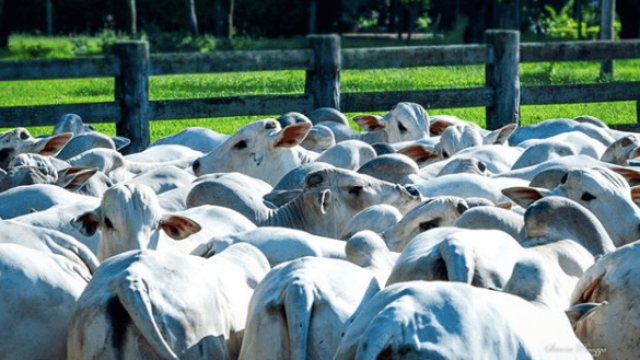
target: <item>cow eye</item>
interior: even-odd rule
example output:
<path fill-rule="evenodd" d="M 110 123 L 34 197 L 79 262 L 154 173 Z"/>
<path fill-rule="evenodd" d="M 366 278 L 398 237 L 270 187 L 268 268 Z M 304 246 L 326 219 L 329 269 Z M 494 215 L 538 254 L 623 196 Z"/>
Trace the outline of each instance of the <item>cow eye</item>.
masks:
<path fill-rule="evenodd" d="M 270 130 L 276 128 L 276 123 L 271 121 L 265 124 L 265 129 Z"/>
<path fill-rule="evenodd" d="M 569 173 L 565 173 L 562 177 L 560 181 L 560 184 L 565 184 L 567 182 Z"/>
<path fill-rule="evenodd" d="M 363 189 L 363 187 L 361 186 L 354 186 L 350 188 L 349 193 L 350 194 L 357 196 L 360 194 Z"/>
<path fill-rule="evenodd" d="M 423 222 L 419 224 L 419 228 L 420 232 L 424 232 L 429 230 L 435 228 L 439 227 L 440 219 L 441 218 L 437 218 L 429 221 Z"/>
<path fill-rule="evenodd" d="M 113 229 L 113 225 L 109 218 L 107 217 L 106 216 L 104 220 L 105 226 L 108 229 Z"/>
<path fill-rule="evenodd" d="M 29 138 L 29 134 L 26 132 L 21 132 L 20 134 L 20 138 L 23 140 L 25 140 Z"/>
<path fill-rule="evenodd" d="M 444 150 L 442 150 L 442 155 L 444 159 L 449 158 L 449 154 Z"/>
<path fill-rule="evenodd" d="M 590 201 L 596 199 L 596 197 L 591 194 L 587 192 L 586 192 L 582 194 L 581 200 L 586 201 Z"/>
<path fill-rule="evenodd" d="M 241 140 L 233 146 L 233 149 L 237 150 L 241 150 L 242 149 L 247 148 L 247 145 L 245 141 L 243 140 Z"/>
<path fill-rule="evenodd" d="M 403 132 L 407 132 L 407 128 L 400 122 L 398 122 L 398 127 L 399 131 L 405 133 Z"/>

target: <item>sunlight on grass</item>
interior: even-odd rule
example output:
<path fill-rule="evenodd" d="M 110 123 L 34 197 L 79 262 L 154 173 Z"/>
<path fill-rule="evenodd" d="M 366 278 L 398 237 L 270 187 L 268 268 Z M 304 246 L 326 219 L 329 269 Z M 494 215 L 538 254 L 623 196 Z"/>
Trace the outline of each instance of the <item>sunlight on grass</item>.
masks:
<path fill-rule="evenodd" d="M 150 78 L 150 100 L 248 95 L 299 94 L 304 92 L 305 71 L 274 71 L 156 76 Z M 446 67 L 423 67 L 403 69 L 365 70 L 345 70 L 340 73 L 340 88 L 342 92 L 393 91 L 480 87 L 484 86 L 484 66 L 450 66 Z M 114 78 L 98 78 L 93 79 L 44 80 L 30 81 L 10 81 L 0 82 L 0 106 L 21 106 L 114 101 Z M 612 102 L 608 103 L 521 106 L 522 125 L 533 124 L 547 119 L 562 118 L 571 118 L 581 115 L 590 115 L 601 119 L 609 124 L 631 124 L 637 121 L 635 102 Z M 599 62 L 547 63 L 520 64 L 522 87 L 568 83 L 601 83 Z M 207 127 L 224 134 L 232 134 L 246 123 L 279 115 L 274 114 L 257 116 L 155 121 L 150 124 L 151 141 L 177 132 L 187 127 Z M 426 109 L 429 115 L 450 114 L 476 123 L 485 126 L 485 108 Z M 616 61 L 614 81 L 640 81 L 640 59 Z M 109 135 L 115 135 L 115 124 L 94 124 L 98 130 Z M 51 133 L 52 126 L 28 128 L 34 136 Z M 346 114 L 350 120 L 359 113 Z M 386 111 L 382 110 L 373 114 L 383 115 Z M 353 129 L 359 129 L 355 123 L 351 122 Z"/>

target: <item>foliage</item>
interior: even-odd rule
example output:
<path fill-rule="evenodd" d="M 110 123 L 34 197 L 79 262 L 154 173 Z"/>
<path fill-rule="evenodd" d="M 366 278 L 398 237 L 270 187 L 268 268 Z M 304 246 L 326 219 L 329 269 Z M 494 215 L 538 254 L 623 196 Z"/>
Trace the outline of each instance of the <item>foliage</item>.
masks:
<path fill-rule="evenodd" d="M 574 0 L 570 0 L 558 13 L 553 6 L 546 5 L 545 8 L 549 15 L 545 20 L 546 34 L 553 39 L 570 40 L 574 40 L 578 39 L 578 22 L 570 14 L 574 6 Z M 594 40 L 598 39 L 600 29 L 600 25 L 591 25 L 595 20 L 593 14 L 593 10 L 585 13 L 590 15 L 583 19 L 581 30 L 584 38 Z M 614 26 L 615 39 L 619 39 L 619 34 L 621 29 L 621 25 L 619 21 L 615 19 Z"/>

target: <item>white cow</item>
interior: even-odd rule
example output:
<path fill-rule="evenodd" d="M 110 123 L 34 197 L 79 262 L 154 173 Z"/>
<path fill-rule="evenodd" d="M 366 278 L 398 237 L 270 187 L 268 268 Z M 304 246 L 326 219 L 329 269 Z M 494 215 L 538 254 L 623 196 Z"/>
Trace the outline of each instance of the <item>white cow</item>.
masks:
<path fill-rule="evenodd" d="M 357 133 L 344 124 L 334 121 L 322 121 L 315 124 L 327 127 L 334 133 L 337 144 L 338 142 L 351 139 L 360 140 L 372 144 L 380 142 L 389 143 L 401 142 L 420 139 L 429 137 L 429 117 L 423 107 L 417 104 L 401 102 L 397 104 L 386 114 L 383 117 L 371 115 L 362 115 L 356 116 L 353 120 L 362 128 L 367 132 L 363 133 Z"/>
<path fill-rule="evenodd" d="M 303 257 L 274 267 L 256 288 L 250 303 L 243 343 L 239 359 L 244 360 L 258 359 L 271 360 L 302 359 L 329 359 L 333 356 L 340 340 L 340 334 L 344 332 L 349 324 L 347 320 L 357 310 L 361 303 L 368 301 L 381 287 L 371 272 L 351 263 L 342 260 L 312 257 Z"/>
<path fill-rule="evenodd" d="M 528 302 L 516 296 L 456 283 L 416 281 L 392 285 L 381 291 L 354 315 L 333 359 L 338 360 L 411 359 L 479 359 L 592 359 L 591 355 L 574 335 L 569 322 L 563 313 L 536 302 Z"/>
<path fill-rule="evenodd" d="M 602 359 L 628 360 L 637 358 L 640 348 L 637 340 L 640 333 L 640 314 L 638 310 L 639 289 L 638 278 L 638 257 L 640 249 L 640 243 L 634 243 L 620 247 L 616 251 L 602 257 L 582 276 L 573 293 L 572 300 L 573 307 L 567 312 L 573 317 L 575 333 L 589 349 L 600 349 Z"/>
<path fill-rule="evenodd" d="M 101 230 L 98 253 L 98 259 L 103 260 L 123 252 L 136 249 L 155 249 L 188 253 L 201 243 L 216 235 L 222 235 L 232 232 L 245 231 L 256 227 L 248 219 L 231 209 L 213 206 L 204 206 L 188 210 L 178 214 L 167 213 L 159 205 L 156 195 L 149 187 L 138 184 L 118 184 L 105 192 L 99 207 L 94 210 L 78 215 L 71 223 L 80 232 L 87 236 L 92 236 L 97 230 Z M 206 231 L 200 232 L 203 227 Z M 196 236 L 190 236 L 199 232 Z"/>
<path fill-rule="evenodd" d="M 30 134 L 25 128 L 15 128 L 0 135 L 0 168 L 6 170 L 13 158 L 18 155 L 24 153 L 38 153 L 42 155 L 56 155 L 72 137 L 73 133 L 62 133 L 48 137 L 35 139 Z"/>
<path fill-rule="evenodd" d="M 145 358 L 178 359 L 236 359 L 240 350 L 249 301 L 254 289 L 270 269 L 266 259 L 257 249 L 247 244 L 237 244 L 209 259 L 203 259 L 193 256 L 145 250 L 127 252 L 110 259 L 101 266 L 79 299 L 72 316 L 68 339 L 68 360 L 99 359 L 141 359 Z"/>
<path fill-rule="evenodd" d="M 272 267 L 304 256 L 314 256 L 346 260 L 345 249 L 345 242 L 326 237 L 314 235 L 304 231 L 279 227 L 262 227 L 252 230 L 215 237 L 195 248 L 190 254 L 203 257 L 209 257 L 214 255 L 234 244 L 244 242 L 251 244 L 261 250 L 265 255 Z"/>
<path fill-rule="evenodd" d="M 0 249 L 0 321 L 3 325 L 0 329 L 0 351 L 3 359 L 28 360 L 46 359 L 67 360 L 67 347 L 66 340 L 73 307 L 91 278 L 91 274 L 86 267 L 80 266 L 64 256 L 40 251 L 15 244 L 1 243 Z"/>
<path fill-rule="evenodd" d="M 561 179 L 561 184 L 552 190 L 528 187 L 518 187 L 507 189 L 503 189 L 503 193 L 525 208 L 534 201 L 548 195 L 564 196 L 577 202 L 595 214 L 605 227 L 615 245 L 619 246 L 633 242 L 640 238 L 640 210 L 631 199 L 631 191 L 629 185 L 623 177 L 605 168 L 582 168 L 567 172 Z"/>
<path fill-rule="evenodd" d="M 92 202 L 96 198 L 91 196 L 81 195 L 62 188 L 56 185 L 46 184 L 35 184 L 27 186 L 19 186 L 0 193 L 0 203 L 4 206 L 0 206 L 0 217 L 4 219 L 9 219 L 36 211 L 42 211 L 57 205 L 79 202 Z"/>
<path fill-rule="evenodd" d="M 315 160 L 318 154 L 306 150 L 298 146 L 311 128 L 311 123 L 296 123 L 282 129 L 277 121 L 272 119 L 268 119 L 251 123 L 243 127 L 218 147 L 207 154 L 199 158 L 193 162 L 193 171 L 198 176 L 219 172 L 240 172 L 260 179 L 265 181 L 273 186 L 287 173 L 299 165 Z"/>

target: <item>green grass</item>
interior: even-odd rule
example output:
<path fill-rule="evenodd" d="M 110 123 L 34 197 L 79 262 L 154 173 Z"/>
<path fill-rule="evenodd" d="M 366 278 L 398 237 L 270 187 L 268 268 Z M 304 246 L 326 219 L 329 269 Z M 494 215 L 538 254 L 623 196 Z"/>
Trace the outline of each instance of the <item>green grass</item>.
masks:
<path fill-rule="evenodd" d="M 259 72 L 158 76 L 150 77 L 150 96 L 151 100 L 242 95 L 291 94 L 304 93 L 305 72 L 301 71 L 279 71 L 275 72 Z M 452 67 L 426 67 L 407 69 L 368 70 L 364 71 L 346 70 L 341 72 L 341 92 L 418 90 L 442 88 L 463 88 L 484 86 L 484 66 L 456 66 Z M 114 78 L 50 80 L 0 82 L 0 106 L 14 106 L 114 101 Z M 530 124 L 553 118 L 571 118 L 581 115 L 590 115 L 601 119 L 610 124 L 628 124 L 636 122 L 636 102 L 611 102 L 584 104 L 521 106 L 522 124 Z M 569 63 L 543 63 L 521 64 L 520 69 L 522 86 L 573 83 L 599 83 L 599 62 L 573 62 Z M 198 126 L 211 128 L 221 133 L 230 134 L 245 124 L 262 118 L 276 117 L 280 114 L 263 115 L 263 116 L 154 121 L 150 125 L 151 141 L 177 132 L 186 127 Z M 640 81 L 640 60 L 616 60 L 614 81 Z M 430 115 L 449 114 L 485 125 L 485 108 L 459 108 L 455 109 L 426 109 Z M 93 124 L 98 130 L 110 135 L 115 135 L 115 126 L 111 124 Z M 50 133 L 52 126 L 28 128 L 34 136 Z M 346 114 L 349 119 L 358 114 Z M 383 110 L 374 114 L 384 114 Z"/>

